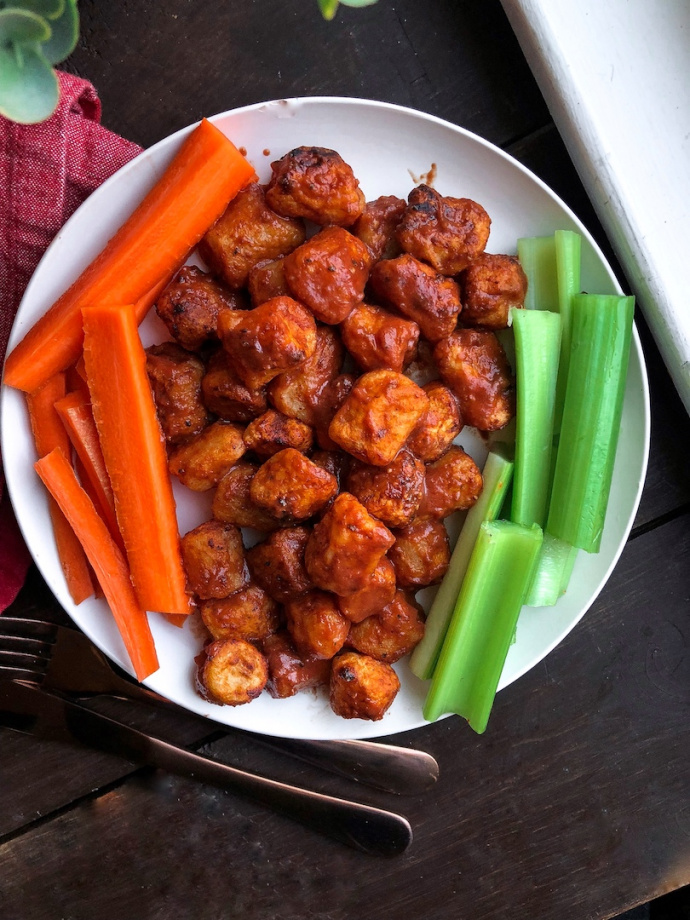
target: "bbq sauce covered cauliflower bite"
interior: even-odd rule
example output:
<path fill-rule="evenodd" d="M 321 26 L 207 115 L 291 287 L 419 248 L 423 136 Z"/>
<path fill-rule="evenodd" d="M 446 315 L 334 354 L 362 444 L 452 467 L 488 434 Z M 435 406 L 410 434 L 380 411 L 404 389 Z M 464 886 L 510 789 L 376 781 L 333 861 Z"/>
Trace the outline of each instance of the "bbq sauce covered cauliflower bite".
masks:
<path fill-rule="evenodd" d="M 294 149 L 270 165 L 273 173 L 266 192 L 266 201 L 274 211 L 287 217 L 304 218 L 322 226 L 332 225 L 344 227 L 350 227 L 364 211 L 365 198 L 352 169 L 337 152 L 327 148 L 306 146 Z"/>
<path fill-rule="evenodd" d="M 455 276 L 465 269 L 484 251 L 489 237 L 491 221 L 483 207 L 470 199 L 442 196 L 434 189 L 421 184 L 408 195 L 408 205 L 402 216 L 396 232 L 397 240 L 403 251 L 430 265 L 442 275 Z"/>
<path fill-rule="evenodd" d="M 241 190 L 231 202 L 224 213 L 207 233 L 199 245 L 199 252 L 206 263 L 229 287 L 238 289 L 246 285 L 250 271 L 256 263 L 262 260 L 276 259 L 289 253 L 304 241 L 306 233 L 303 221 L 278 214 L 267 205 L 263 187 L 257 183 L 251 183 Z"/>
<path fill-rule="evenodd" d="M 188 532 L 182 541 L 188 581 L 210 639 L 197 660 L 198 691 L 214 704 L 244 705 L 264 690 L 278 699 L 327 683 L 333 711 L 345 718 L 381 719 L 401 686 L 391 664 L 412 650 L 424 633 L 424 616 L 414 592 L 442 580 L 451 554 L 444 518 L 472 506 L 483 488 L 481 474 L 471 457 L 453 443 L 465 424 L 486 432 L 505 426 L 513 413 L 513 373 L 493 331 L 524 298 L 522 271 L 515 258 L 484 253 L 491 222 L 481 206 L 469 200 L 444 197 L 424 185 L 412 191 L 407 202 L 389 195 L 366 204 L 352 169 L 333 151 L 303 146 L 275 162 L 269 187 L 247 186 L 208 234 L 201 248 L 211 272 L 185 267 L 159 298 L 158 311 L 176 341 L 149 349 L 149 374 L 169 452 L 169 471 L 191 489 L 212 492 L 212 519 Z M 304 219 L 320 226 L 308 239 Z"/>

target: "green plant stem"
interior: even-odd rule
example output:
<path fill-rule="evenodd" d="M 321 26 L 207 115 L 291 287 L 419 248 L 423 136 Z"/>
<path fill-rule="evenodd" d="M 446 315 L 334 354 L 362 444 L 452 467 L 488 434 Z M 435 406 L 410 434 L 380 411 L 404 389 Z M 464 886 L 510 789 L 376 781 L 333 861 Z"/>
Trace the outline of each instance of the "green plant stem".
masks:
<path fill-rule="evenodd" d="M 485 730 L 499 681 L 521 609 L 532 578 L 542 540 L 542 531 L 538 526 L 526 527 L 506 521 L 495 521 L 482 524 L 432 681 L 424 708 L 424 718 L 431 722 L 446 713 L 455 713 L 467 719 L 471 727 L 480 734 Z"/>
<path fill-rule="evenodd" d="M 528 280 L 528 286 L 524 304 L 527 310 L 537 309 L 557 312 L 559 300 L 555 246 L 555 241 L 553 236 L 545 237 L 531 237 L 518 239 L 517 248 L 519 259 Z"/>
<path fill-rule="evenodd" d="M 410 661 L 411 670 L 418 677 L 426 680 L 432 677 L 455 606 L 482 522 L 495 520 L 501 512 L 505 497 L 508 491 L 513 471 L 513 465 L 507 445 L 497 443 L 492 448 L 483 467 L 483 489 L 478 501 L 468 512 L 450 561 L 449 567 L 431 606 L 426 622 L 424 636 L 413 652 Z"/>
<path fill-rule="evenodd" d="M 511 519 L 518 524 L 544 526 L 547 514 L 551 480 L 554 418 L 561 338 L 561 317 L 556 313 L 538 310 L 512 309 L 511 314 L 515 340 L 516 374 L 517 389 L 515 465 Z"/>
<path fill-rule="evenodd" d="M 612 477 L 621 418 L 633 324 L 634 298 L 615 295 L 578 294 L 573 299 L 573 316 L 569 374 L 547 526 L 548 533 L 589 552 L 597 552 L 600 545 Z"/>

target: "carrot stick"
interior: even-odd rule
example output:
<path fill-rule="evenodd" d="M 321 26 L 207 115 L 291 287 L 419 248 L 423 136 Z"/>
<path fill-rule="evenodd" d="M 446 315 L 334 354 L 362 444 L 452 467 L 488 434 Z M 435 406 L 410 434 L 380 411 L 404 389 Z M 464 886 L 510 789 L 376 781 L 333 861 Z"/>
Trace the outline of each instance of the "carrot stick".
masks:
<path fill-rule="evenodd" d="M 146 371 L 146 356 L 138 334 L 134 307 L 106 306 L 87 307 L 83 310 L 84 328 L 84 355 L 93 413 L 105 462 L 113 489 L 118 523 L 124 542 L 134 585 L 140 603 L 148 610 L 179 614 L 189 614 L 190 607 L 181 555 L 175 505 L 167 464 L 167 455 Z"/>
<path fill-rule="evenodd" d="M 83 337 L 81 308 L 92 303 L 135 303 L 180 267 L 206 231 L 224 211 L 230 200 L 254 175 L 253 168 L 232 143 L 212 124 L 204 119 L 188 136 L 161 178 L 100 254 L 30 330 L 8 357 L 5 367 L 5 384 L 32 392 L 55 373 L 65 369 L 78 358 Z"/>
<path fill-rule="evenodd" d="M 157 655 L 146 612 L 138 604 L 130 579 L 126 562 L 86 493 L 79 484 L 73 471 L 62 451 L 58 447 L 35 463 L 36 470 L 78 537 L 103 589 L 138 679 L 142 680 L 158 669 Z"/>
<path fill-rule="evenodd" d="M 88 390 L 79 389 L 57 400 L 55 404 L 56 411 L 64 426 L 70 441 L 81 463 L 82 470 L 88 481 L 90 488 L 84 486 L 116 542 L 121 544 L 121 536 L 118 529 L 113 492 L 103 456 L 94 419 L 91 409 Z"/>
<path fill-rule="evenodd" d="M 134 303 L 134 309 L 138 325 L 142 322 L 153 304 L 155 303 L 159 295 L 168 285 L 176 273 L 180 266 L 175 266 L 175 269 L 164 277 L 155 285 Z"/>
<path fill-rule="evenodd" d="M 65 375 L 60 373 L 49 379 L 41 389 L 26 395 L 31 427 L 38 456 L 42 457 L 58 446 L 68 457 L 70 453 L 70 443 L 63 426 L 54 408 L 55 401 L 65 394 Z M 49 495 L 49 511 L 59 559 L 67 584 L 68 589 L 74 603 L 79 604 L 94 593 L 94 587 L 84 552 L 79 542 L 55 501 Z"/>

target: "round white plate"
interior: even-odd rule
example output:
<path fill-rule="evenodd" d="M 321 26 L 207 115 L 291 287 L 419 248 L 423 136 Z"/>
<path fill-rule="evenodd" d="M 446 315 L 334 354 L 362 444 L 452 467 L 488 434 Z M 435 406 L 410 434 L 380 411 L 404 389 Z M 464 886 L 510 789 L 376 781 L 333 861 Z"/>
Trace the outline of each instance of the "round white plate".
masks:
<path fill-rule="evenodd" d="M 519 236 L 547 235 L 560 228 L 578 230 L 583 236 L 583 288 L 590 291 L 619 292 L 618 284 L 592 238 L 568 208 L 535 176 L 496 147 L 456 126 L 412 110 L 371 101 L 335 98 L 305 98 L 254 105 L 216 116 L 212 121 L 245 151 L 262 181 L 268 181 L 271 161 L 302 144 L 334 148 L 351 164 L 368 200 L 386 193 L 403 197 L 432 171 L 434 186 L 443 194 L 476 199 L 493 218 L 488 251 L 514 253 Z M 609 510 L 599 555 L 580 553 L 568 592 L 554 608 L 525 608 L 499 684 L 504 688 L 537 663 L 574 627 L 600 592 L 623 548 L 639 502 L 646 467 L 649 439 L 649 405 L 647 381 L 639 340 L 635 332 Z M 274 700 L 266 693 L 247 706 L 234 708 L 209 705 L 196 694 L 193 683 L 193 660 L 203 641 L 192 620 L 181 631 L 154 614 L 151 618 L 161 666 L 146 685 L 188 709 L 219 722 L 266 734 L 304 738 L 367 738 L 396 733 L 425 725 L 421 711 L 426 685 L 411 675 L 404 661 L 398 664 L 403 689 L 381 722 L 340 719 L 331 712 L 325 693 L 308 691 L 288 700 Z M 119 171 L 89 198 L 62 229 L 43 258 L 25 294 L 10 338 L 10 349 L 95 256 L 160 175 L 190 128 L 163 140 Z M 91 599 L 76 607 L 69 597 L 55 550 L 44 491 L 33 469 L 35 455 L 23 397 L 19 392 L 2 387 L 2 453 L 10 495 L 25 539 L 43 576 L 68 614 L 103 651 L 131 673 L 123 647 L 105 602 Z M 175 485 L 182 533 L 209 517 L 210 500 Z M 151 315 L 142 326 L 144 345 L 169 337 L 156 317 Z M 482 464 L 487 450 L 482 440 L 465 430 L 458 440 Z"/>

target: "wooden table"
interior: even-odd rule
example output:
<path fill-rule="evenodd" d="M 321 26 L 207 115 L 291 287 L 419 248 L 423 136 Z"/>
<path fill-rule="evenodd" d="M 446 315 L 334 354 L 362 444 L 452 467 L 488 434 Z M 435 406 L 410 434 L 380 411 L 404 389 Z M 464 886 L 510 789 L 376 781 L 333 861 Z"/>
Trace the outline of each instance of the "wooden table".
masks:
<path fill-rule="evenodd" d="M 568 638 L 537 667 L 499 695 L 487 734 L 477 738 L 458 717 L 391 740 L 431 751 L 442 767 L 438 787 L 424 796 L 395 800 L 334 780 L 243 743 L 211 737 L 204 750 L 252 768 L 403 811 L 414 825 L 415 841 L 404 857 L 386 861 L 361 855 L 229 793 L 128 765 L 99 753 L 55 746 L 5 731 L 0 737 L 0 915 L 9 918 L 113 918 L 310 918 L 324 920 L 390 917 L 557 920 L 606 918 L 690 882 L 688 579 L 690 481 L 687 472 L 690 425 L 641 317 L 638 318 L 652 386 L 652 444 L 648 479 L 630 540 L 602 596 Z M 361 96 L 409 105 L 468 128 L 512 153 L 552 185 L 610 251 L 497 0 L 383 0 L 367 10 L 341 10 L 335 22 L 322 22 L 314 0 L 169 0 L 165 3 L 107 4 L 81 0 L 82 38 L 67 68 L 93 81 L 102 97 L 105 125 L 145 146 L 204 115 L 265 99 L 312 94 Z M 62 615 L 37 574 L 33 572 L 13 611 Z M 199 741 L 203 735 L 195 718 L 155 715 L 156 726 L 178 740 Z"/>

